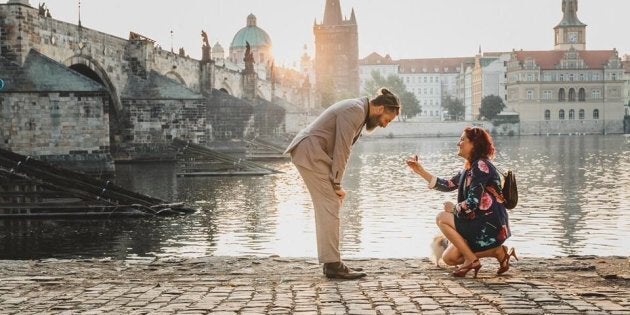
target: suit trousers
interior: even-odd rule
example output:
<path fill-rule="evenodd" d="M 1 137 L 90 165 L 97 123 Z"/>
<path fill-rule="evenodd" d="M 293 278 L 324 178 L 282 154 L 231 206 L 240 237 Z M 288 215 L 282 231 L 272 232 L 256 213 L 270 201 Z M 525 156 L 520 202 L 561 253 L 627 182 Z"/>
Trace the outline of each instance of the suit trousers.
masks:
<path fill-rule="evenodd" d="M 340 223 L 339 214 L 342 202 L 332 187 L 328 174 L 321 174 L 300 166 L 296 165 L 299 172 L 303 179 L 310 194 L 314 208 L 314 212 L 316 231 L 318 258 L 320 263 L 340 262 L 341 260 L 339 248 L 340 244 Z"/>

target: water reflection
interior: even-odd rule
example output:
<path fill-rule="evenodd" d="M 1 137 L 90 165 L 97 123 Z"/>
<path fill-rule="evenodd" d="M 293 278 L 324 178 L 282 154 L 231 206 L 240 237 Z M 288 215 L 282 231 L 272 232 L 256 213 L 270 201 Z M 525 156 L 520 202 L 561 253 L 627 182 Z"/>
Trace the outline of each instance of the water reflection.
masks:
<path fill-rule="evenodd" d="M 269 164 L 285 173 L 258 177 L 176 177 L 173 164 L 118 165 L 116 182 L 124 186 L 159 198 L 182 200 L 199 207 L 200 211 L 190 216 L 174 218 L 90 221 L 84 220 L 0 220 L 0 258 L 89 257 L 146 257 L 161 256 L 194 257 L 210 255 L 240 255 L 247 254 L 316 257 L 316 251 L 312 203 L 298 173 L 288 161 Z M 630 248 L 625 241 L 630 235 L 630 138 L 622 136 L 553 136 L 541 137 L 498 138 L 496 164 L 516 171 L 520 194 L 518 207 L 510 213 L 513 235 L 509 241 L 524 255 L 546 256 L 575 254 L 630 255 Z M 416 257 L 429 255 L 428 243 L 437 232 L 434 219 L 444 201 L 456 199 L 456 193 L 442 193 L 427 189 L 425 182 L 407 170 L 403 162 L 410 154 L 418 153 L 428 169 L 436 175 L 452 176 L 463 164 L 456 154 L 456 138 L 410 139 L 367 139 L 355 145 L 343 183 L 349 192 L 341 213 L 342 256 L 347 257 Z"/>

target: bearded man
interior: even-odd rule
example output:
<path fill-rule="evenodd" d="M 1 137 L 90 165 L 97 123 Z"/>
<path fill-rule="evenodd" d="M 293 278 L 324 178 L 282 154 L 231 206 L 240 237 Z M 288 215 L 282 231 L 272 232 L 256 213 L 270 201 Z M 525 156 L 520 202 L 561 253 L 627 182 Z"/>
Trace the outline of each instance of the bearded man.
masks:
<path fill-rule="evenodd" d="M 364 126 L 367 131 L 372 131 L 377 127 L 385 128 L 394 119 L 400 114 L 401 106 L 399 98 L 385 88 L 381 88 L 373 99 L 362 98 L 343 100 L 330 106 L 314 121 L 307 127 L 298 133 L 284 153 L 290 153 L 294 164 L 302 177 L 309 192 L 313 203 L 316 229 L 317 246 L 319 263 L 323 263 L 323 273 L 328 278 L 351 279 L 366 277 L 361 268 L 349 268 L 342 262 L 339 249 L 340 241 L 340 225 L 339 212 L 346 194 L 341 184 L 344 173 L 351 151 L 351 147 L 359 138 Z"/>

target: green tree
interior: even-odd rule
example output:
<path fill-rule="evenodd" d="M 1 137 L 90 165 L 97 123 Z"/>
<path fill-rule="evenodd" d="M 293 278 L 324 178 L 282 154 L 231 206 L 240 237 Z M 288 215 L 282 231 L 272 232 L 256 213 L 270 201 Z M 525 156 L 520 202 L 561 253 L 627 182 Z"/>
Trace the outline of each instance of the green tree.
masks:
<path fill-rule="evenodd" d="M 442 101 L 442 108 L 448 112 L 448 116 L 447 116 L 449 120 L 463 120 L 465 113 L 465 107 L 460 99 L 456 98 L 452 98 L 451 96 L 446 96 Z"/>
<path fill-rule="evenodd" d="M 402 105 L 401 119 L 405 120 L 407 118 L 415 117 L 421 110 L 418 100 L 413 93 L 407 91 L 406 87 L 402 79 L 398 76 L 392 74 L 385 78 L 377 71 L 372 71 L 371 75 L 371 79 L 366 81 L 363 93 L 370 95 L 374 95 L 379 88 L 385 87 L 400 98 Z"/>
<path fill-rule="evenodd" d="M 488 120 L 492 120 L 506 107 L 501 97 L 494 95 L 488 95 L 482 99 L 479 118 L 484 118 Z"/>

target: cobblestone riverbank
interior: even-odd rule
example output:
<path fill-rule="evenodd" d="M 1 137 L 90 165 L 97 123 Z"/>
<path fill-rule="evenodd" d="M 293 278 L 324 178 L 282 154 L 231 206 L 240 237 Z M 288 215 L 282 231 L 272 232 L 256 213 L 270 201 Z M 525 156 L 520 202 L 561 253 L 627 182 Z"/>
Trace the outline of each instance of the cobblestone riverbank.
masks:
<path fill-rule="evenodd" d="M 449 269 L 437 267 L 427 259 L 371 259 L 346 261 L 347 265 L 365 268 L 369 277 L 356 281 L 328 280 L 321 275 L 321 265 L 310 259 L 271 257 L 213 257 L 189 259 L 79 260 L 0 261 L 0 314 L 75 313 L 95 314 L 106 313 L 145 314 L 419 314 L 630 314 L 630 259 L 626 257 L 603 257 L 521 258 L 505 276 L 496 276 L 497 263 L 490 260 L 481 261 L 483 265 L 478 278 L 451 278 Z"/>

